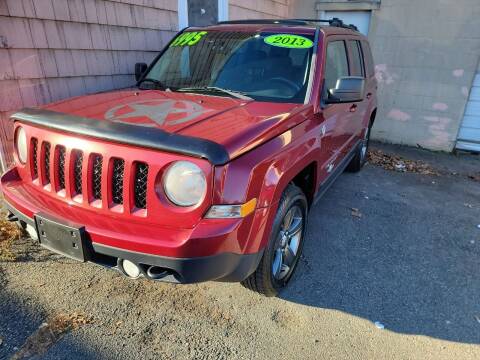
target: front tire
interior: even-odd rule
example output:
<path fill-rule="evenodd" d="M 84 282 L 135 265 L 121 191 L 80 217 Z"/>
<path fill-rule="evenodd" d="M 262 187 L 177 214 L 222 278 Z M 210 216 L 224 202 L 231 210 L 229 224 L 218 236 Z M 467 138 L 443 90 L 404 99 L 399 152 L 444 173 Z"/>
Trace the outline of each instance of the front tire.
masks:
<path fill-rule="evenodd" d="M 297 266 L 303 246 L 307 222 L 308 204 L 305 196 L 301 189 L 291 183 L 283 193 L 278 207 L 268 245 L 265 249 L 263 256 L 255 272 L 242 282 L 245 287 L 268 297 L 276 296 L 282 288 L 286 286 L 291 278 Z"/>

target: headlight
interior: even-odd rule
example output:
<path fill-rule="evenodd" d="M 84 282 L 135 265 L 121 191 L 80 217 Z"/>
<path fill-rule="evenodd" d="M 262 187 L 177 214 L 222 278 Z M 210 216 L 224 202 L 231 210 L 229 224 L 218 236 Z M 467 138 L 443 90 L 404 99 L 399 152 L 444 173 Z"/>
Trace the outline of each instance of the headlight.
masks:
<path fill-rule="evenodd" d="M 178 161 L 169 167 L 164 177 L 164 189 L 167 196 L 170 201 L 177 205 L 186 207 L 195 205 L 201 202 L 205 196 L 206 192 L 206 180 L 204 172 L 196 164 L 186 161 Z"/>
<path fill-rule="evenodd" d="M 17 127 L 15 135 L 15 147 L 17 154 L 18 158 L 22 164 L 25 164 L 27 160 L 27 153 L 28 149 L 27 142 L 27 138 L 25 130 L 21 127 Z"/>

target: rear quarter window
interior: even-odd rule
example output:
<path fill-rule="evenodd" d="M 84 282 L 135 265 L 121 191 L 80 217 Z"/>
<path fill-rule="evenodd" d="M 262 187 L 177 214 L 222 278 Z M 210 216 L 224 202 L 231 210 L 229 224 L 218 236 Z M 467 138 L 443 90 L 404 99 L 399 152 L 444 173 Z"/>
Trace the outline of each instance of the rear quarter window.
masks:
<path fill-rule="evenodd" d="M 350 54 L 351 75 L 354 76 L 364 77 L 365 75 L 363 61 L 362 51 L 360 46 L 360 42 L 356 40 L 349 40 L 348 43 Z"/>
<path fill-rule="evenodd" d="M 371 77 L 375 75 L 374 61 L 373 58 L 369 44 L 366 40 L 361 42 L 363 54 L 364 55 L 365 67 L 367 77 Z"/>

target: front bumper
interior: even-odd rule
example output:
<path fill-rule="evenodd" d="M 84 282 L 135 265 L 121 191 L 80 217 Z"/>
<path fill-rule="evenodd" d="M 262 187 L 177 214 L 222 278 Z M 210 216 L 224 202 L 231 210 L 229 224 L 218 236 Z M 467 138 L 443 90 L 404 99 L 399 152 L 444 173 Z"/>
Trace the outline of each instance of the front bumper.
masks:
<path fill-rule="evenodd" d="M 56 195 L 46 191 L 39 191 L 38 186 L 23 181 L 14 167 L 1 177 L 1 188 L 7 208 L 25 228 L 28 223 L 31 234 L 35 235 L 38 231 L 34 218 L 39 215 L 58 220 L 59 223 L 79 225 L 84 233 L 85 260 L 117 269 L 119 260 L 124 259 L 129 260 L 139 265 L 144 275 L 148 277 L 148 269 L 153 266 L 166 270 L 161 280 L 182 283 L 189 283 L 213 280 L 232 281 L 242 281 L 255 270 L 263 254 L 262 240 L 265 233 L 268 212 L 268 208 L 259 208 L 245 218 L 239 219 L 202 219 L 194 228 L 173 228 L 152 223 L 149 219 L 122 216 L 91 208 L 86 208 L 74 203 L 59 199 Z M 42 245 L 48 248 L 47 243 Z"/>
<path fill-rule="evenodd" d="M 177 258 L 154 255 L 117 248 L 96 243 L 90 243 L 86 250 L 86 260 L 97 264 L 115 269 L 123 273 L 118 263 L 122 260 L 128 260 L 138 265 L 143 276 L 152 280 L 186 284 L 214 280 L 235 282 L 242 281 L 256 269 L 263 255 L 263 250 L 257 253 L 249 254 L 222 253 L 209 256 L 186 258 Z M 35 221 L 19 211 L 6 201 L 6 207 L 10 213 L 8 218 L 18 221 L 22 227 L 29 226 L 36 229 Z M 155 268 L 156 277 L 148 270 Z"/>

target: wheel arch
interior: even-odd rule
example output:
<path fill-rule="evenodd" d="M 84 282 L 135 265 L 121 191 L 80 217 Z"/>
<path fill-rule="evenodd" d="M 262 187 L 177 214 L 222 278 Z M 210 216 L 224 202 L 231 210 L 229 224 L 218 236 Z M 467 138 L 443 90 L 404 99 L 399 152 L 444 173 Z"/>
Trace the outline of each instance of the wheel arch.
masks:
<path fill-rule="evenodd" d="M 299 187 L 304 193 L 307 199 L 308 209 L 313 203 L 316 191 L 317 179 L 317 172 L 318 164 L 316 160 L 305 157 L 301 163 L 297 163 L 292 167 L 287 170 L 278 178 L 273 190 L 266 192 L 262 191 L 259 203 L 269 203 L 268 217 L 263 235 L 260 244 L 260 248 L 264 248 L 268 243 L 270 237 L 270 233 L 278 208 L 279 203 L 283 193 L 289 184 L 293 184 Z M 275 168 L 271 167 L 267 173 L 273 173 L 278 174 L 278 170 L 274 170 Z M 268 195 L 268 199 L 264 197 Z"/>
<path fill-rule="evenodd" d="M 317 161 L 313 161 L 299 172 L 290 182 L 294 184 L 302 190 L 305 195 L 307 199 L 309 208 L 313 203 L 315 192 L 315 185 L 317 181 Z"/>
<path fill-rule="evenodd" d="M 377 112 L 377 108 L 374 108 L 370 116 L 369 123 L 369 128 L 372 128 L 374 124 L 375 119 L 376 119 Z"/>

